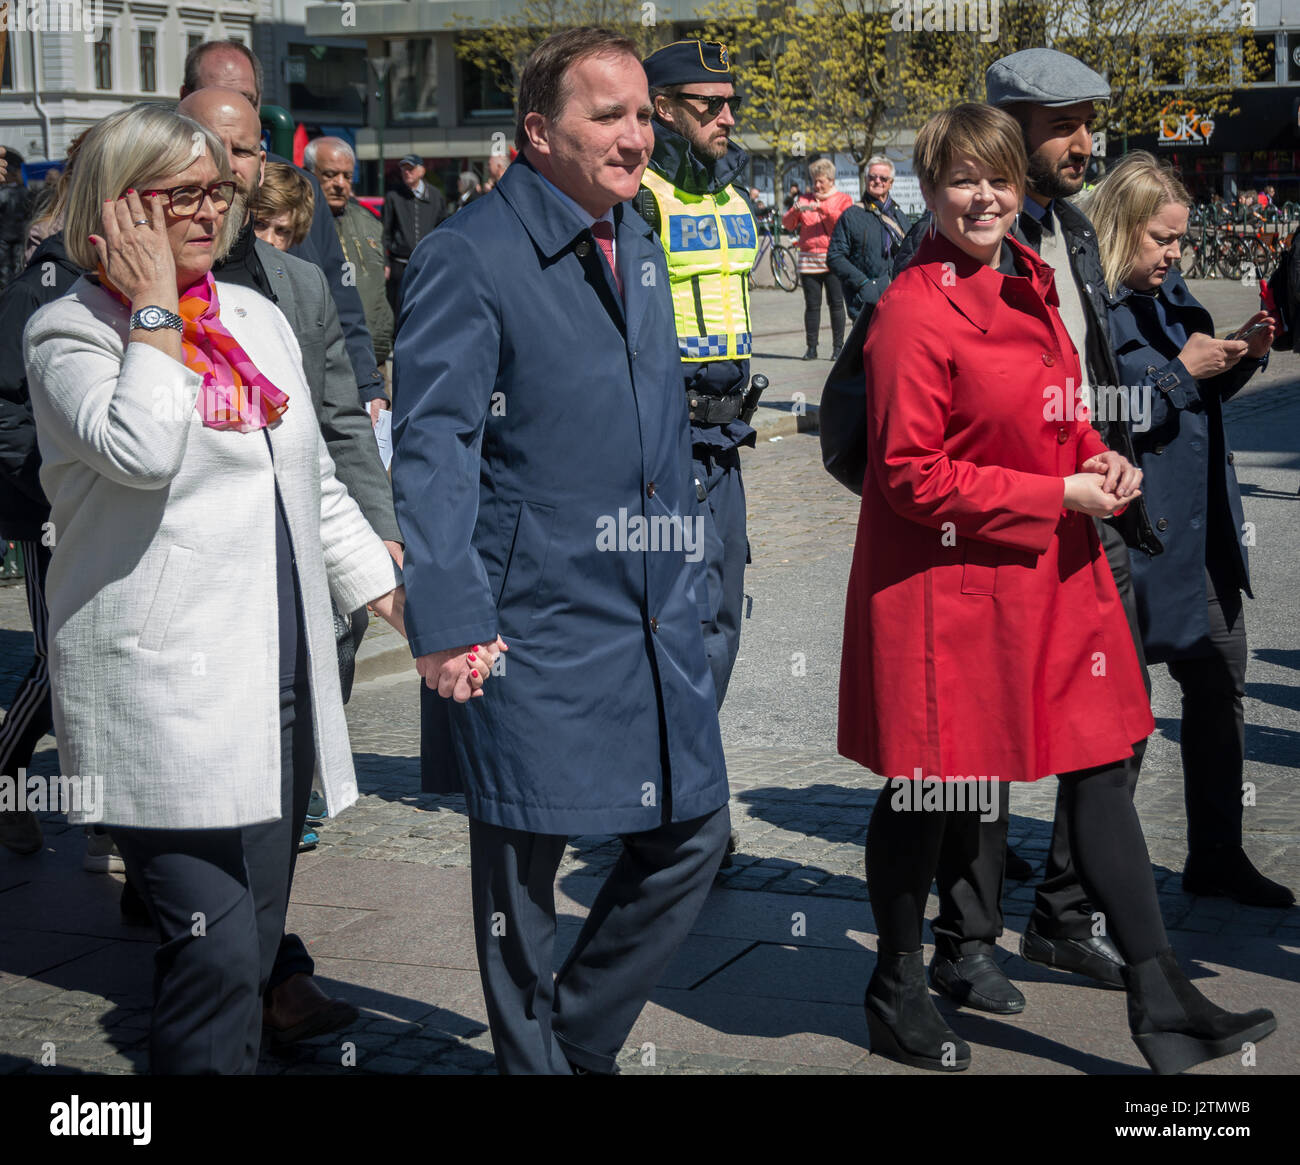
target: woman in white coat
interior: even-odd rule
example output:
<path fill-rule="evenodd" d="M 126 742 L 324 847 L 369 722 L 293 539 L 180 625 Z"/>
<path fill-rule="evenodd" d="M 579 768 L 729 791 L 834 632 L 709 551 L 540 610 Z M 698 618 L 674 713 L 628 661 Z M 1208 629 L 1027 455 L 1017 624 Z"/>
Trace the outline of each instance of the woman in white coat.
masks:
<path fill-rule="evenodd" d="M 153 1073 L 253 1073 L 259 1055 L 261 1002 L 287 909 L 292 823 L 316 780 L 333 815 L 358 796 L 339 689 L 329 594 L 347 611 L 366 603 L 401 630 L 404 591 L 391 557 L 334 474 L 301 373 L 298 345 L 282 313 L 264 297 L 211 278 L 234 188 L 222 142 L 198 124 L 160 106 L 138 105 L 107 117 L 86 134 L 69 194 L 65 236 L 71 260 L 93 272 L 35 315 L 25 331 L 25 356 L 55 540 L 47 587 L 54 718 L 63 769 L 102 789 L 100 811 L 159 930 L 150 1050 Z"/>

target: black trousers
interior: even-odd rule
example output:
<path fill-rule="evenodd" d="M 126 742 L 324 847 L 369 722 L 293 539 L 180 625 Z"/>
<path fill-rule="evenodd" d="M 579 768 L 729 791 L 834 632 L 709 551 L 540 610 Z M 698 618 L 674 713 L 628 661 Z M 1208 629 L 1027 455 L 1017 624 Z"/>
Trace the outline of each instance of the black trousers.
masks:
<path fill-rule="evenodd" d="M 937 883 L 941 911 L 933 927 L 938 948 L 949 959 L 989 949 L 1003 932 L 1001 901 L 1009 811 L 1009 786 L 1000 787 L 998 820 L 976 823 L 981 836 L 976 841 L 956 833 L 944 840 L 945 851 L 938 866 Z M 1059 789 L 1044 876 L 1036 891 L 1032 923 L 1039 932 L 1050 937 L 1082 939 L 1092 935 L 1094 906 L 1090 903 L 1071 857 L 1072 824 L 1070 820 L 1072 801 Z M 1148 695 L 1150 684 L 1142 645 L 1128 551 L 1122 537 L 1109 523 L 1095 523 L 1121 599 Z M 1144 740 L 1134 746 L 1134 754 L 1125 764 L 1130 798 L 1134 794 L 1146 745 Z"/>
<path fill-rule="evenodd" d="M 1068 803 L 1073 861 L 1089 898 L 1103 915 L 1095 932 L 1109 934 L 1128 963 L 1146 960 L 1168 946 L 1145 842 L 1129 789 L 1129 772 L 1124 764 L 1060 774 L 1061 795 Z M 923 918 L 928 892 L 949 834 L 964 843 L 981 836 L 977 812 L 911 809 L 895 806 L 895 793 L 906 793 L 907 781 L 889 781 L 877 799 L 868 830 L 866 857 L 867 880 L 881 951 L 899 954 L 921 950 Z"/>
<path fill-rule="evenodd" d="M 401 299 L 401 286 L 409 260 L 393 258 L 389 262 L 390 273 L 386 286 L 387 299 L 394 315 L 395 327 Z"/>
<path fill-rule="evenodd" d="M 1169 661 L 1169 673 L 1182 689 L 1181 752 L 1183 766 L 1189 854 L 1202 855 L 1219 847 L 1240 847 L 1242 839 L 1242 786 L 1244 755 L 1244 683 L 1247 661 L 1247 645 L 1242 595 L 1233 582 L 1216 583 L 1207 570 L 1206 584 L 1211 646 L 1203 657 Z"/>
<path fill-rule="evenodd" d="M 0 729 L 0 774 L 16 777 L 19 769 L 29 767 L 36 744 L 53 726 L 47 647 L 48 613 L 44 597 L 44 587 L 51 556 L 49 548 L 38 541 L 19 541 L 18 545 L 23 555 L 27 604 L 33 631 L 34 645 L 33 663 L 14 696 Z"/>
<path fill-rule="evenodd" d="M 281 818 L 241 829 L 173 830 L 111 827 L 110 831 L 126 865 L 127 874 L 145 902 L 160 936 L 155 958 L 153 1021 L 150 1034 L 150 1069 L 154 1075 L 255 1074 L 261 1038 L 262 999 L 283 933 L 292 867 L 315 768 L 310 695 L 305 682 L 281 694 Z"/>
<path fill-rule="evenodd" d="M 622 837 L 623 853 L 600 890 L 565 964 L 553 975 L 556 922 L 554 881 L 568 838 L 508 829 L 470 818 L 472 892 L 477 955 L 498 1069 L 501 1074 L 570 1074 L 572 1065 L 608 1074 L 639 1013 L 698 915 L 723 856 L 731 825 L 727 806 L 709 815 Z"/>
<path fill-rule="evenodd" d="M 838 348 L 844 341 L 846 312 L 842 286 L 837 276 L 828 271 L 820 274 L 800 273 L 800 279 L 805 301 L 804 320 L 807 346 L 816 347 L 820 329 L 820 312 L 823 287 L 829 307 L 833 347 Z"/>

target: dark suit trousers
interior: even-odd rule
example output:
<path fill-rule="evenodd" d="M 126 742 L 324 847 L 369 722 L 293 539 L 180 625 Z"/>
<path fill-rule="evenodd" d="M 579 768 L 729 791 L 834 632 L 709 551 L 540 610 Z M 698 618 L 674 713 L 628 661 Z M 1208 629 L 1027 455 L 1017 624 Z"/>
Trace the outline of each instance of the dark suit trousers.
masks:
<path fill-rule="evenodd" d="M 401 298 L 401 287 L 408 264 L 409 259 L 399 259 L 394 257 L 389 260 L 390 273 L 386 286 L 386 292 L 389 304 L 394 316 L 394 327 L 396 330 Z"/>
<path fill-rule="evenodd" d="M 601 889 L 564 965 L 553 975 L 556 922 L 554 880 L 566 846 L 566 837 L 503 828 L 470 818 L 473 905 L 477 954 L 498 1069 L 501 1074 L 570 1074 L 572 1064 L 597 1073 L 613 1073 L 617 1055 L 642 1008 L 698 915 L 720 863 L 729 835 L 729 812 L 726 805 L 709 815 L 622 837 L 623 853 Z"/>
<path fill-rule="evenodd" d="M 1232 581 L 1221 581 L 1217 586 L 1207 570 L 1206 579 L 1211 649 L 1202 657 L 1170 661 L 1169 672 L 1182 689 L 1181 754 L 1183 765 L 1189 853 L 1203 857 L 1215 848 L 1241 846 L 1243 813 L 1242 786 L 1244 756 L 1244 680 L 1248 656 L 1242 595 Z"/>
<path fill-rule="evenodd" d="M 978 953 L 995 943 L 1003 928 L 1001 902 L 1009 812 L 1009 784 L 999 784 L 999 814 L 995 821 L 977 823 L 978 839 L 968 836 L 969 830 L 945 834 L 936 877 L 940 908 L 933 927 L 937 949 L 948 957 Z M 1083 939 L 1093 935 L 1093 909 L 1074 867 L 1070 849 L 1072 800 L 1058 787 L 1056 810 L 1044 877 L 1036 892 L 1032 923 L 1039 932 L 1050 937 Z M 1150 686 L 1139 627 L 1127 548 L 1120 534 L 1109 524 L 1097 522 L 1098 532 L 1125 611 L 1148 693 Z M 1142 741 L 1125 765 L 1130 798 L 1135 789 L 1146 744 Z"/>
<path fill-rule="evenodd" d="M 306 811 L 315 765 L 310 697 L 305 684 L 281 694 L 281 815 L 279 820 L 240 829 L 174 830 L 111 827 L 110 832 L 159 933 L 160 944 L 155 956 L 154 1007 L 150 1039 L 150 1069 L 154 1075 L 255 1074 L 260 1049 L 262 1000 L 281 939 L 288 900 L 291 862 L 299 837 L 294 828 L 299 802 Z"/>

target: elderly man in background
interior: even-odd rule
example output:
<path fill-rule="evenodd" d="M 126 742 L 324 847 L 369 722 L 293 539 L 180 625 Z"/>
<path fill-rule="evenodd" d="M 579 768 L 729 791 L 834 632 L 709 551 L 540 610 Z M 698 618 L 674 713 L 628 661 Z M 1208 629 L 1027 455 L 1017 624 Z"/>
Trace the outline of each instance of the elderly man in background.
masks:
<path fill-rule="evenodd" d="M 485 193 L 477 173 L 472 168 L 461 172 L 458 178 L 458 198 L 454 209 L 459 209 L 478 199 Z"/>
<path fill-rule="evenodd" d="M 487 176 L 482 187 L 485 193 L 493 189 L 506 170 L 510 163 L 509 157 L 503 153 L 493 153 L 489 158 L 487 165 Z"/>
<path fill-rule="evenodd" d="M 341 138 L 327 136 L 314 139 L 305 147 L 303 158 L 305 168 L 318 178 L 326 203 L 334 218 L 334 223 L 346 261 L 352 264 L 356 287 L 361 297 L 377 360 L 382 369 L 391 352 L 393 331 L 393 311 L 386 298 L 383 229 L 379 219 L 355 200 L 352 181 L 357 160 L 351 146 Z"/>
<path fill-rule="evenodd" d="M 414 154 L 406 154 L 398 161 L 403 183 L 386 193 L 383 211 L 383 224 L 385 255 L 388 266 L 388 300 L 396 318 L 399 310 L 402 282 L 408 263 L 417 244 L 449 216 L 444 195 L 425 179 L 426 169 L 421 158 Z"/>

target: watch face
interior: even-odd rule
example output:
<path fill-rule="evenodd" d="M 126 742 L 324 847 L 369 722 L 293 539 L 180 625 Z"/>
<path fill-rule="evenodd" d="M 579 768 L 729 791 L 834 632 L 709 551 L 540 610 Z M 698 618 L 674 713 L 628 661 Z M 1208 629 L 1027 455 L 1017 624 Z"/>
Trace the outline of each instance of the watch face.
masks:
<path fill-rule="evenodd" d="M 141 310 L 138 314 L 140 324 L 145 328 L 157 328 L 163 325 L 165 317 L 164 311 L 156 306 L 150 306 Z"/>

